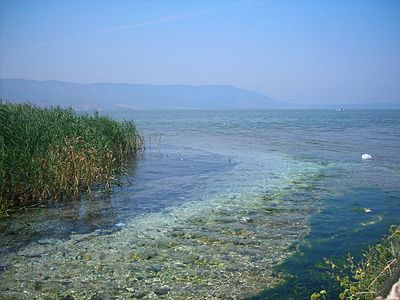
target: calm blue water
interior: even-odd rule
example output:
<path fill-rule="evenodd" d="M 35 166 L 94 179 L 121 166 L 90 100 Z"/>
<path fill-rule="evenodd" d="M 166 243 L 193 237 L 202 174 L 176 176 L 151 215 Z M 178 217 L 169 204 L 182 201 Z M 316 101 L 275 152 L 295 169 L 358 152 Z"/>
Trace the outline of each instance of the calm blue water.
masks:
<path fill-rule="evenodd" d="M 1 221 L 0 282 L 0 295 L 24 298 L 72 294 L 88 298 L 92 297 L 153 298 L 171 299 L 192 297 L 207 298 L 308 299 L 311 293 L 327 287 L 328 282 L 323 269 L 318 268 L 324 257 L 339 257 L 350 251 L 356 255 L 387 232 L 390 225 L 400 223 L 400 111 L 351 110 L 342 112 L 310 110 L 214 111 L 127 111 L 108 112 L 113 118 L 134 120 L 147 142 L 147 151 L 130 165 L 127 175 L 121 178 L 123 184 L 108 195 L 96 195 L 71 203 L 63 203 L 20 214 Z M 373 161 L 361 161 L 362 153 L 372 154 Z M 335 287 L 331 287 L 331 299 L 336 299 Z"/>

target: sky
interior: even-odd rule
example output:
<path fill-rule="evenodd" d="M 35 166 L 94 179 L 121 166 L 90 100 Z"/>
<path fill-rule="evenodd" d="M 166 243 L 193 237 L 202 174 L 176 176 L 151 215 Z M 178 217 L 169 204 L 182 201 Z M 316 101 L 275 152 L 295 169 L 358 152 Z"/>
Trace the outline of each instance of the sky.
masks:
<path fill-rule="evenodd" d="M 41 80 L 57 80 L 82 83 L 105 82 L 158 84 L 188 84 L 192 85 L 221 84 L 257 91 L 278 100 L 302 104 L 400 102 L 400 1 L 378 0 L 292 0 L 176 1 L 46 1 L 0 0 L 0 78 L 17 78 Z"/>

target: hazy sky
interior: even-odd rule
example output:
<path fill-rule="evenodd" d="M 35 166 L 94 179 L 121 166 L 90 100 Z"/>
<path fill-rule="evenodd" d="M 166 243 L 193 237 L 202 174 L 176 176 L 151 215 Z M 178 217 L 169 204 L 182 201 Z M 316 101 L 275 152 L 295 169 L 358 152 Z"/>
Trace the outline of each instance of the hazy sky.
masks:
<path fill-rule="evenodd" d="M 303 103 L 320 103 L 400 102 L 400 1 L 350 1 L 321 0 L 311 1 L 257 1 L 94 1 L 0 1 L 0 78 L 50 79 L 77 82 L 117 82 L 163 84 L 227 84 L 258 91 L 279 100 Z"/>

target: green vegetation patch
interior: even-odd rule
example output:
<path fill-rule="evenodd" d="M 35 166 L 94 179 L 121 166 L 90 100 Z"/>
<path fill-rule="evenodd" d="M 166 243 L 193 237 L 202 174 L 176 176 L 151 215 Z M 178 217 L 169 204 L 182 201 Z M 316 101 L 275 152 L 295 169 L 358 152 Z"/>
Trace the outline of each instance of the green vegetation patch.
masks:
<path fill-rule="evenodd" d="M 82 191 L 90 191 L 95 186 L 107 189 L 117 174 L 123 170 L 125 162 L 144 147 L 143 139 L 138 133 L 133 123 L 128 121 L 120 122 L 115 121 L 110 118 L 96 114 L 92 115 L 79 115 L 71 109 L 55 108 L 38 108 L 28 104 L 18 104 L 0 103 L 0 211 L 6 212 L 8 208 L 29 205 L 45 200 L 55 200 L 70 196 L 79 197 Z"/>
<path fill-rule="evenodd" d="M 362 258 L 358 263 L 352 255 L 348 255 L 347 258 L 340 262 L 339 261 L 325 260 L 331 267 L 333 277 L 337 280 L 341 287 L 342 291 L 339 297 L 340 299 L 361 300 L 374 299 L 379 296 L 386 296 L 394 283 L 398 281 L 400 276 L 400 225 L 391 227 L 389 235 L 385 237 L 377 244 L 370 247 L 364 254 Z M 314 293 L 310 299 L 325 299 L 326 290 L 319 293 Z"/>

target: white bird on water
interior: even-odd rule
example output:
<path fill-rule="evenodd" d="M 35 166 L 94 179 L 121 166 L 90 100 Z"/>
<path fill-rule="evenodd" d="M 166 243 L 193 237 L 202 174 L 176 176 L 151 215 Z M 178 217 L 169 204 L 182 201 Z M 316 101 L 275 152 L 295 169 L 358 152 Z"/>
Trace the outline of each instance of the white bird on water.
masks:
<path fill-rule="evenodd" d="M 369 154 L 364 154 L 361 156 L 362 160 L 371 160 L 372 158 L 373 157 Z"/>

